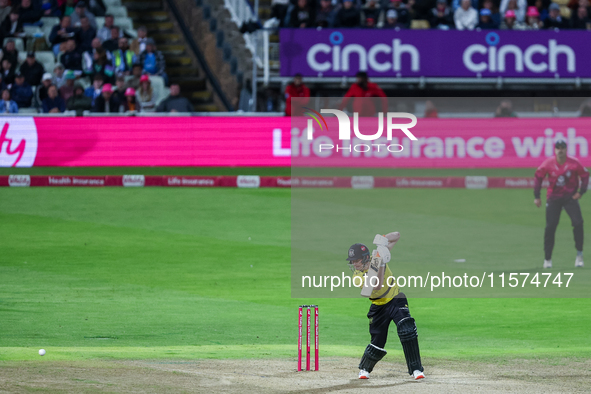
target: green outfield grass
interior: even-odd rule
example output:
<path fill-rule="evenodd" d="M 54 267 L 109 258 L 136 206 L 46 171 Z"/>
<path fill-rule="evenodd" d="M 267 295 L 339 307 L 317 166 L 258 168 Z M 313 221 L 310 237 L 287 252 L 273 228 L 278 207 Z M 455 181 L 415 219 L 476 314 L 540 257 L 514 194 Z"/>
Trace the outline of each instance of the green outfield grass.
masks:
<path fill-rule="evenodd" d="M 120 188 L 1 188 L 0 199 L 0 360 L 26 360 L 38 358 L 37 349 L 46 348 L 48 359 L 124 358 L 129 359 L 178 358 L 240 358 L 287 357 L 295 359 L 297 334 L 297 306 L 302 303 L 319 303 L 321 356 L 359 356 L 369 341 L 366 316 L 369 301 L 362 299 L 292 300 L 290 286 L 291 190 L 274 189 Z M 426 358 L 496 360 L 511 358 L 591 357 L 591 300 L 583 299 L 418 299 L 409 294 L 411 311 L 418 324 L 422 353 Z M 531 190 L 389 190 L 408 214 L 421 219 L 408 233 L 420 235 L 420 229 L 446 218 L 457 224 L 469 219 L 475 226 L 493 226 L 506 236 L 521 240 L 523 228 L 540 235 L 534 246 L 513 242 L 501 253 L 521 256 L 536 251 L 530 259 L 541 261 L 542 210 L 525 209 L 533 199 Z M 570 226 L 564 217 L 558 229 L 556 259 L 574 260 Z M 85 169 L 29 169 L 20 173 L 83 174 Z M 401 357 L 401 348 L 392 327 L 387 357 Z M 150 169 L 109 169 L 93 169 L 91 173 L 150 173 Z M 468 257 L 489 251 L 483 245 L 466 243 L 464 251 Z M 591 206 L 582 199 L 583 216 L 591 218 Z M 465 236 L 466 230 L 454 225 L 445 231 Z M 156 173 L 182 174 L 174 169 L 152 169 Z M 413 171 L 413 175 L 433 175 L 434 171 Z M 414 254 L 400 244 L 401 253 Z M 250 173 L 279 175 L 283 174 L 260 171 Z M 499 204 L 513 204 L 505 211 Z M 421 245 L 416 239 L 406 245 Z M 452 255 L 451 249 L 437 252 Z"/>

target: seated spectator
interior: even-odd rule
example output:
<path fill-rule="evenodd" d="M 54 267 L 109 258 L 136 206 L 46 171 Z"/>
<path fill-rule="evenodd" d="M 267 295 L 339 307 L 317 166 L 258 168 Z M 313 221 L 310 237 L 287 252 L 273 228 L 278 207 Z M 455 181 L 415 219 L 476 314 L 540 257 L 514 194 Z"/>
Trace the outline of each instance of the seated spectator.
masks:
<path fill-rule="evenodd" d="M 1 22 L 0 27 L 0 31 L 3 38 L 10 37 L 16 37 L 24 32 L 23 28 L 23 24 L 20 18 L 18 9 L 14 8 L 10 12 L 9 16 Z"/>
<path fill-rule="evenodd" d="M 427 100 L 425 104 L 425 112 L 424 117 L 427 118 L 438 118 L 438 111 L 436 107 L 432 101 L 431 100 Z"/>
<path fill-rule="evenodd" d="M 137 91 L 139 88 L 140 83 L 140 79 L 142 75 L 143 69 L 142 65 L 138 64 L 134 64 L 132 70 L 132 76 L 131 78 L 127 80 L 127 85 L 128 87 L 132 87 Z"/>
<path fill-rule="evenodd" d="M 184 97 L 180 96 L 180 86 L 177 84 L 172 84 L 170 87 L 170 95 L 165 99 L 158 105 L 157 112 L 181 112 L 185 113 L 194 111 L 193 107 L 189 100 Z"/>
<path fill-rule="evenodd" d="M 582 117 L 591 117 L 591 100 L 587 99 L 589 100 L 585 100 L 581 105 L 579 109 L 579 116 Z"/>
<path fill-rule="evenodd" d="M 47 97 L 47 90 L 53 83 L 52 79 L 53 79 L 51 73 L 44 73 L 42 79 L 41 84 L 37 86 L 36 93 L 35 91 L 36 99 L 36 107 L 40 107 L 42 105 L 42 101 Z"/>
<path fill-rule="evenodd" d="M 92 75 L 101 74 L 105 83 L 113 83 L 115 76 L 115 72 L 111 62 L 110 63 L 109 58 L 107 55 L 108 52 L 101 48 L 102 49 L 97 49 L 93 56 Z"/>
<path fill-rule="evenodd" d="M 342 28 L 349 28 L 360 27 L 361 23 L 361 16 L 359 11 L 354 4 L 352 0 L 343 0 L 343 4 L 341 8 L 337 11 L 335 18 L 334 26 Z"/>
<path fill-rule="evenodd" d="M 539 18 L 540 21 L 544 21 L 548 16 L 549 15 L 548 8 L 550 1 L 546 0 L 535 0 L 534 5 L 537 9 L 540 15 Z"/>
<path fill-rule="evenodd" d="M 104 51 L 107 58 L 107 63 L 112 63 L 112 57 L 111 53 L 103 49 L 100 39 L 96 36 L 92 41 L 91 46 L 91 50 L 85 51 L 82 55 L 82 63 L 83 73 L 86 75 L 90 75 L 94 74 L 93 67 L 95 59 L 95 53 L 98 51 Z"/>
<path fill-rule="evenodd" d="M 43 0 L 42 6 L 42 10 L 43 16 L 48 17 L 60 17 L 62 14 L 61 5 L 57 3 L 59 2 L 56 0 Z"/>
<path fill-rule="evenodd" d="M 478 22 L 478 13 L 471 5 L 471 0 L 462 0 L 461 5 L 454 13 L 454 22 L 457 30 L 473 30 L 476 26 Z"/>
<path fill-rule="evenodd" d="M 279 22 L 279 27 L 285 27 L 285 21 L 287 14 L 289 6 L 290 0 L 272 0 L 271 5 L 271 18 L 276 18 Z"/>
<path fill-rule="evenodd" d="M 114 25 L 111 29 L 111 38 L 107 40 L 102 43 L 103 46 L 107 51 L 112 52 L 116 51 L 118 48 L 120 36 L 120 31 L 119 27 L 115 26 Z"/>
<path fill-rule="evenodd" d="M 362 25 L 369 28 L 372 28 L 377 26 L 380 27 L 384 24 L 384 16 L 382 11 L 377 3 L 377 0 L 368 0 L 365 6 L 361 11 Z"/>
<path fill-rule="evenodd" d="M 487 9 L 491 11 L 491 20 L 497 25 L 495 26 L 500 26 L 501 22 L 501 15 L 493 0 L 484 0 L 482 8 L 483 8 Z"/>
<path fill-rule="evenodd" d="M 2 92 L 2 98 L 0 101 L 0 113 L 18 113 L 19 109 L 17 103 L 12 100 L 11 99 L 10 91 L 8 89 L 4 89 Z"/>
<path fill-rule="evenodd" d="M 125 94 L 126 88 L 125 77 L 122 75 L 118 75 L 116 79 L 116 84 L 113 95 L 114 95 L 116 100 L 120 103 L 122 104 L 126 101 Z"/>
<path fill-rule="evenodd" d="M 16 49 L 15 41 L 11 39 L 9 40 L 8 40 L 5 47 L 3 48 L 2 53 L 2 59 L 6 59 L 10 60 L 12 69 L 14 71 L 16 71 L 16 67 L 18 63 L 18 52 Z"/>
<path fill-rule="evenodd" d="M 76 46 L 76 41 L 73 39 L 71 39 L 66 42 L 65 48 L 65 52 L 61 56 L 60 61 L 66 69 L 71 70 L 77 70 L 82 71 L 82 58 L 81 54 L 77 51 Z"/>
<path fill-rule="evenodd" d="M 39 3 L 37 6 L 33 5 L 31 0 L 21 0 L 20 9 L 20 21 L 24 24 L 31 25 L 35 24 L 40 21 L 40 20 L 43 15 L 43 13 Z"/>
<path fill-rule="evenodd" d="M 47 93 L 47 97 L 42 101 L 42 107 L 43 113 L 61 113 L 65 111 L 65 103 L 63 99 L 59 96 L 57 88 L 55 85 L 51 85 L 48 89 Z"/>
<path fill-rule="evenodd" d="M 89 0 L 87 3 L 87 8 L 90 12 L 96 16 L 105 16 L 106 5 L 104 4 L 103 0 Z"/>
<path fill-rule="evenodd" d="M 156 107 L 156 103 L 158 99 L 151 85 L 151 82 L 148 75 L 142 75 L 140 79 L 140 86 L 136 91 L 137 103 L 141 106 L 142 112 L 154 112 Z"/>
<path fill-rule="evenodd" d="M 551 3 L 549 7 L 549 14 L 547 18 L 543 22 L 544 28 L 549 29 L 563 29 L 569 27 L 569 21 L 567 18 L 563 18 L 560 13 L 560 6 L 555 3 Z"/>
<path fill-rule="evenodd" d="M 320 27 L 326 28 L 334 26 L 334 22 L 335 14 L 334 8 L 330 0 L 320 0 L 320 7 L 316 13 L 315 26 Z"/>
<path fill-rule="evenodd" d="M 130 49 L 138 56 L 145 50 L 147 39 L 147 28 L 144 26 L 142 26 L 138 28 L 137 33 L 137 37 L 132 41 L 130 45 Z"/>
<path fill-rule="evenodd" d="M 383 28 L 389 29 L 394 28 L 405 28 L 402 24 L 398 22 L 398 15 L 397 11 L 393 9 L 389 9 L 386 13 L 386 19 Z"/>
<path fill-rule="evenodd" d="M 389 9 L 396 10 L 399 24 L 403 26 L 400 27 L 409 28 L 411 21 L 411 16 L 408 9 L 406 5 L 402 3 L 402 0 L 391 0 L 391 4 Z"/>
<path fill-rule="evenodd" d="M 0 0 L 0 22 L 5 20 L 9 15 L 12 8 L 9 0 Z"/>
<path fill-rule="evenodd" d="M 532 7 L 528 7 L 528 10 L 526 14 L 526 27 L 525 25 L 526 30 L 537 30 L 541 29 L 543 25 L 539 18 L 540 13 L 539 15 L 538 9 L 534 6 L 530 6 Z"/>
<path fill-rule="evenodd" d="M 581 5 L 577 10 L 576 15 L 572 18 L 572 28 L 577 29 L 587 30 L 591 30 L 591 21 L 589 17 L 587 8 Z"/>
<path fill-rule="evenodd" d="M 297 0 L 297 4 L 293 9 L 290 16 L 289 27 L 296 28 L 305 28 L 314 26 L 315 16 L 315 11 L 313 7 L 308 0 Z"/>
<path fill-rule="evenodd" d="M 525 25 L 517 21 L 516 18 L 515 12 L 513 10 L 510 10 L 506 11 L 504 20 L 501 25 L 499 29 L 508 30 L 525 30 Z"/>
<path fill-rule="evenodd" d="M 119 48 L 113 52 L 113 66 L 116 73 L 120 73 L 124 75 L 129 75 L 134 63 L 136 63 L 137 59 L 134 52 L 129 49 L 128 39 L 124 37 L 119 39 Z"/>
<path fill-rule="evenodd" d="M 505 99 L 506 100 L 502 100 L 500 104 L 495 113 L 495 117 L 517 117 L 517 114 L 513 111 L 512 104 L 511 100 Z"/>
<path fill-rule="evenodd" d="M 71 20 L 70 16 L 63 16 L 59 24 L 54 26 L 51 31 L 49 36 L 49 40 L 52 46 L 52 49 L 56 58 L 61 51 L 62 51 L 61 46 L 63 44 L 67 41 L 75 37 L 76 33 L 76 29 L 71 25 Z"/>
<path fill-rule="evenodd" d="M 164 80 L 166 85 L 168 85 L 168 78 L 165 72 L 165 65 L 166 67 L 165 59 L 161 51 L 156 50 L 156 46 L 154 40 L 150 38 L 147 41 L 146 50 L 141 54 L 139 62 L 143 67 L 143 71 L 151 75 L 157 75 L 162 76 Z"/>
<path fill-rule="evenodd" d="M 32 86 L 36 86 L 40 84 L 43 75 L 45 71 L 43 65 L 36 60 L 34 52 L 28 52 L 27 57 L 24 63 L 20 66 L 20 71 L 24 76 L 27 83 Z"/>
<path fill-rule="evenodd" d="M 103 82 L 103 75 L 101 74 L 96 74 L 93 79 L 93 84 L 87 88 L 86 89 L 84 93 L 87 97 L 91 98 L 91 103 L 94 107 L 94 105 L 96 98 L 100 96 L 102 92 Z"/>
<path fill-rule="evenodd" d="M 32 88 L 25 80 L 24 76 L 18 71 L 15 75 L 15 80 L 11 87 L 10 92 L 13 99 L 17 104 L 19 108 L 26 108 L 31 107 L 32 100 L 33 96 L 33 92 Z"/>
<path fill-rule="evenodd" d="M 90 25 L 89 20 L 86 16 L 82 16 L 80 20 L 81 25 L 77 31 L 78 45 L 78 49 L 80 53 L 92 50 L 92 42 L 96 35 L 96 30 Z"/>
<path fill-rule="evenodd" d="M 388 108 L 387 96 L 381 88 L 375 83 L 369 82 L 367 73 L 359 71 L 356 75 L 356 82 L 352 84 L 339 105 L 339 110 L 341 110 L 348 107 L 349 102 L 353 98 L 352 108 L 353 112 L 357 112 L 361 116 L 374 116 L 376 112 L 376 106 L 377 102 L 372 100 L 367 99 L 372 97 L 379 98 L 383 112 L 387 112 Z"/>
<path fill-rule="evenodd" d="M 492 14 L 490 10 L 485 8 L 484 8 L 480 10 L 480 21 L 477 27 L 481 29 L 497 29 L 500 27 L 499 26 L 495 24 L 492 20 L 491 16 Z"/>
<path fill-rule="evenodd" d="M 500 8 L 499 9 L 501 14 L 505 14 L 507 10 L 513 10 L 515 13 L 517 22 L 522 23 L 525 21 L 525 17 L 527 6 L 527 0 L 501 0 Z"/>
<path fill-rule="evenodd" d="M 455 13 L 456 10 L 461 7 L 461 0 L 452 0 L 451 5 L 452 11 Z M 479 0 L 471 0 L 471 5 L 474 9 L 478 10 L 480 8 L 479 5 Z"/>
<path fill-rule="evenodd" d="M 81 24 L 81 18 L 84 16 L 88 18 L 89 22 L 93 29 L 97 30 L 97 25 L 95 17 L 86 7 L 86 3 L 83 1 L 78 1 L 74 11 L 71 15 L 72 21 L 71 20 L 73 27 L 79 27 Z"/>
<path fill-rule="evenodd" d="M 111 39 L 111 30 L 113 26 L 114 28 L 114 16 L 111 14 L 106 14 L 105 17 L 104 25 L 97 32 L 97 37 L 103 42 Z M 120 32 L 120 37 L 122 36 L 122 32 Z"/>
<path fill-rule="evenodd" d="M 122 106 L 123 112 L 140 112 L 140 107 L 136 100 L 136 90 L 130 87 L 126 89 L 124 93 L 125 99 Z"/>
<path fill-rule="evenodd" d="M 54 66 L 53 75 L 53 84 L 55 84 L 58 88 L 64 85 L 65 83 L 64 73 L 65 69 L 63 65 L 64 64 L 59 63 Z"/>
<path fill-rule="evenodd" d="M 298 98 L 298 105 L 295 109 L 299 111 L 301 106 L 302 106 L 309 101 L 310 94 L 310 90 L 303 82 L 302 75 L 299 73 L 294 76 L 293 82 L 288 85 L 285 90 L 285 110 L 286 116 L 297 115 L 303 115 L 299 112 L 293 115 L 292 112 L 292 107 L 291 103 L 293 98 Z"/>
<path fill-rule="evenodd" d="M 65 103 L 74 93 L 74 86 L 76 78 L 75 74 L 72 70 L 68 70 L 65 74 L 65 84 L 60 88 L 59 89 L 59 94 L 62 99 L 63 99 Z"/>
<path fill-rule="evenodd" d="M 438 28 L 444 30 L 453 29 L 454 27 L 453 15 L 451 9 L 447 4 L 447 0 L 437 0 L 436 7 L 431 10 L 431 15 L 429 21 L 431 28 Z"/>
<path fill-rule="evenodd" d="M 3 59 L 2 62 L 2 76 L 3 82 L 7 85 L 11 85 L 14 81 L 14 73 L 11 61 L 8 59 Z"/>
<path fill-rule="evenodd" d="M 76 84 L 74 88 L 74 92 L 73 96 L 68 99 L 66 107 L 68 111 L 76 111 L 76 116 L 82 116 L 84 111 L 90 111 L 92 108 L 92 99 L 84 94 L 84 89 L 80 84 Z"/>
<path fill-rule="evenodd" d="M 112 84 L 104 84 L 102 88 L 102 94 L 98 96 L 95 100 L 92 110 L 92 112 L 101 113 L 115 113 L 119 112 L 119 103 L 113 95 Z"/>

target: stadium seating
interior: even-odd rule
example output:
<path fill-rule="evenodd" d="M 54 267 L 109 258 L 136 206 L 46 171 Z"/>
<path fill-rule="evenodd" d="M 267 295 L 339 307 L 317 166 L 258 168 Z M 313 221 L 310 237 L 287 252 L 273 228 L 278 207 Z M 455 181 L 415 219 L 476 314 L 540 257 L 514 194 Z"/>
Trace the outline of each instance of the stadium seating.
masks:
<path fill-rule="evenodd" d="M 107 14 L 111 14 L 116 18 L 120 18 L 122 17 L 127 18 L 128 16 L 127 12 L 127 8 L 123 6 L 108 6 L 107 9 Z"/>

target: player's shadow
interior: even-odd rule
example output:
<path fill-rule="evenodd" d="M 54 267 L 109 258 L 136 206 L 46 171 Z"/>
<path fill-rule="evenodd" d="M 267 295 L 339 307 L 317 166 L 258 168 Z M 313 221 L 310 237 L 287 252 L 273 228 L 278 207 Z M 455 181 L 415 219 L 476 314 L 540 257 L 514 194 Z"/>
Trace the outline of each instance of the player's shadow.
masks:
<path fill-rule="evenodd" d="M 320 388 L 291 391 L 288 393 L 296 393 L 300 394 L 304 393 L 309 394 L 316 394 L 336 392 L 338 391 L 350 389 L 360 389 L 362 388 L 366 390 L 373 389 L 377 389 L 392 388 L 401 386 L 409 384 L 416 384 L 416 381 L 406 381 L 397 383 L 378 385 L 367 385 L 366 381 L 358 379 L 352 379 L 350 383 L 327 387 Z"/>

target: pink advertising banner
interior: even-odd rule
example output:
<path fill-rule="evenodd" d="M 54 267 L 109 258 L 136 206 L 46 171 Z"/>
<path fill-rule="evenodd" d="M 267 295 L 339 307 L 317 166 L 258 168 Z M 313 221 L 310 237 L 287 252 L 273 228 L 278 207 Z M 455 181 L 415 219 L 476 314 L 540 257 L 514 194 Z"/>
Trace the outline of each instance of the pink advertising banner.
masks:
<path fill-rule="evenodd" d="M 363 141 L 351 133 L 351 140 L 345 141 L 339 139 L 336 117 L 326 116 L 327 127 L 315 129 L 311 139 L 304 127 L 297 128 L 297 124 L 306 124 L 307 118 L 271 117 L 104 117 L 62 118 L 0 117 L 0 167 L 61 166 L 274 166 L 430 168 L 452 168 L 537 167 L 545 157 L 553 155 L 553 142 L 560 138 L 565 139 L 568 145 L 569 154 L 578 157 L 584 165 L 591 166 L 588 147 L 591 140 L 591 121 L 585 118 L 507 119 L 418 119 L 418 123 L 411 130 L 418 140 L 412 141 L 400 130 L 392 130 L 392 140 L 387 141 L 385 128 L 382 136 L 374 141 Z M 360 119 L 359 131 L 364 134 L 375 134 L 377 118 Z"/>

